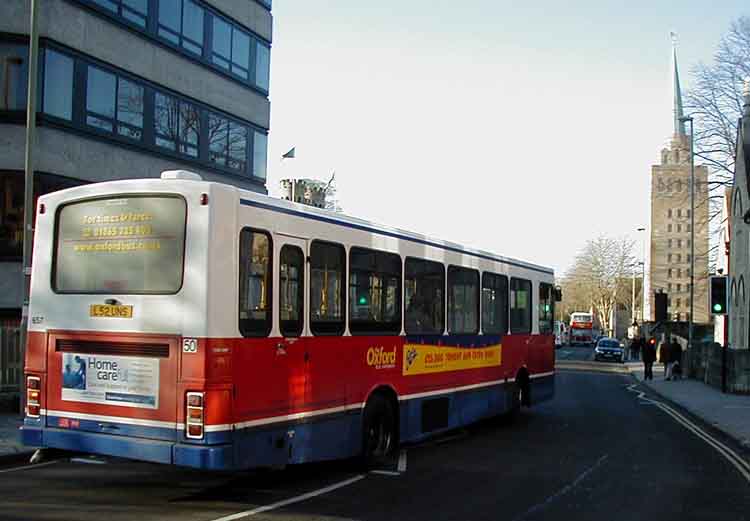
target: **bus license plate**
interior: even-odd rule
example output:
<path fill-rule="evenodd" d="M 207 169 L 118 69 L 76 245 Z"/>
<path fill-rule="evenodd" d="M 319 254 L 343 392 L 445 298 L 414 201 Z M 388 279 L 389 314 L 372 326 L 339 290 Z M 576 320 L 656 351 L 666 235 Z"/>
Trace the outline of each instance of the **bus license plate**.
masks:
<path fill-rule="evenodd" d="M 90 306 L 90 316 L 93 317 L 122 318 L 132 318 L 133 314 L 133 306 L 127 305 L 101 305 L 95 304 Z"/>

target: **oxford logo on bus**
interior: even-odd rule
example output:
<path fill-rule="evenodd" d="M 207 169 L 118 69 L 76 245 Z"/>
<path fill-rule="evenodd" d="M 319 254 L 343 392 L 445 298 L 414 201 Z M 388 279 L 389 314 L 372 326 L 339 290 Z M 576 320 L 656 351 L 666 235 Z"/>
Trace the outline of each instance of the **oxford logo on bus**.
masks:
<path fill-rule="evenodd" d="M 396 364 L 396 358 L 397 348 L 394 346 L 392 351 L 386 351 L 384 347 L 373 347 L 369 348 L 366 355 L 367 365 L 378 369 L 395 368 Z"/>

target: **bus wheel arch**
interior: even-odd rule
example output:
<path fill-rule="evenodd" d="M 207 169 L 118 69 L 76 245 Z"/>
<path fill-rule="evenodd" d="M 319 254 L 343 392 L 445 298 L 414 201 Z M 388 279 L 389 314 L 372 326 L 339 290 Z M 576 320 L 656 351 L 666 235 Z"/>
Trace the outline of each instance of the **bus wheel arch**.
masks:
<path fill-rule="evenodd" d="M 362 410 L 362 440 L 360 452 L 360 457 L 363 467 L 370 468 L 381 463 L 398 448 L 399 440 L 399 406 L 396 392 L 390 386 L 378 386 L 370 392 Z"/>

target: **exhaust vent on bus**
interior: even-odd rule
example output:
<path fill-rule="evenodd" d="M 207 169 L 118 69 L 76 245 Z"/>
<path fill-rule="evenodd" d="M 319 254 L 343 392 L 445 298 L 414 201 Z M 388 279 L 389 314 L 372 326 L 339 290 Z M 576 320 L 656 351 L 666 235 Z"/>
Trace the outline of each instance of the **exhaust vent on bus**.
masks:
<path fill-rule="evenodd" d="M 56 351 L 61 352 L 71 352 L 87 354 L 152 357 L 165 358 L 169 358 L 169 344 L 163 344 L 122 343 L 114 342 L 107 342 L 84 340 L 57 340 L 56 345 Z"/>

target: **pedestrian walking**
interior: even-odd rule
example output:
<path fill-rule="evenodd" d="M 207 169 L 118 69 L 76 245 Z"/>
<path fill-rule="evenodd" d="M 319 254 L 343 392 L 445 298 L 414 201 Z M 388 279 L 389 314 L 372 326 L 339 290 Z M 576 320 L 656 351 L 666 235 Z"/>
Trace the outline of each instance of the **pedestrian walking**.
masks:
<path fill-rule="evenodd" d="M 669 351 L 671 346 L 666 338 L 660 343 L 658 350 L 658 361 L 663 364 L 664 370 L 664 379 L 668 380 L 669 374 L 668 374 L 670 359 Z"/>
<path fill-rule="evenodd" d="M 633 340 L 631 347 L 631 354 L 633 359 L 637 361 L 640 360 L 640 352 L 641 352 L 644 340 L 641 336 Z"/>
<path fill-rule="evenodd" d="M 644 380 L 653 380 L 653 365 L 656 359 L 656 354 L 655 343 L 649 342 L 643 343 L 642 358 L 644 365 Z"/>
<path fill-rule="evenodd" d="M 669 349 L 669 357 L 670 361 L 669 378 L 671 380 L 679 379 L 682 373 L 682 347 L 673 336 Z"/>

